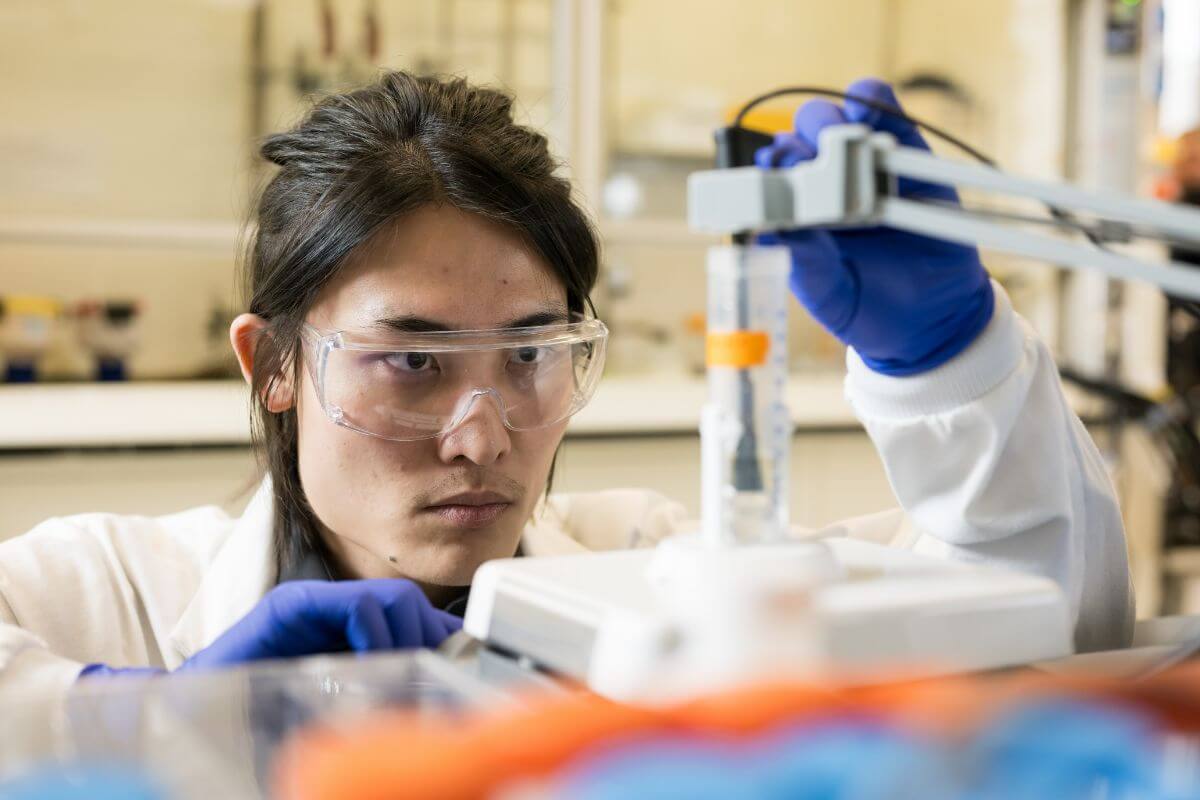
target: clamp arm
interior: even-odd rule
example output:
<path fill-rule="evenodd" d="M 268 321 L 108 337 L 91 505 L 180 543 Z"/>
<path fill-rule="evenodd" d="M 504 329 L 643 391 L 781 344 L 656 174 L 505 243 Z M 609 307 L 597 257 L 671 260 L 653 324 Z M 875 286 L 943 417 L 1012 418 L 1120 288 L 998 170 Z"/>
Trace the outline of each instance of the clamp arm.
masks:
<path fill-rule="evenodd" d="M 729 234 L 788 229 L 885 226 L 1052 263 L 1071 268 L 1096 270 L 1116 279 L 1147 281 L 1176 296 L 1200 300 L 1200 272 L 1190 265 L 1167 261 L 1149 261 L 1043 232 L 1032 232 L 989 213 L 898 195 L 898 181 L 903 178 L 1042 202 L 1061 212 L 1092 218 L 1108 240 L 1130 241 L 1135 238 L 1192 244 L 1200 250 L 1200 210 L 1108 192 L 1092 191 L 1065 184 L 1015 177 L 995 168 L 940 158 L 926 151 L 899 146 L 890 134 L 875 132 L 863 125 L 838 125 L 822 130 L 817 158 L 788 169 L 767 170 L 751 167 L 696 172 L 689 177 L 689 223 L 694 229 L 708 233 Z"/>

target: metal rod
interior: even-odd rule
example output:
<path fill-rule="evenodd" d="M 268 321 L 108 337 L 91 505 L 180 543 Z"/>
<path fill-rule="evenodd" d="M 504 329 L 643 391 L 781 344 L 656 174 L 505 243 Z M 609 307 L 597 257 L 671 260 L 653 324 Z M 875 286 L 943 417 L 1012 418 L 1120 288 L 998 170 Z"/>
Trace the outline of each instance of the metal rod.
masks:
<path fill-rule="evenodd" d="M 901 147 L 879 150 L 879 165 L 886 172 L 895 176 L 961 188 L 982 189 L 1002 194 L 1039 200 L 1068 212 L 1084 212 L 1094 214 L 1108 220 L 1130 223 L 1167 234 L 1173 239 L 1200 244 L 1200 211 L 1159 201 L 1127 197 L 1117 193 L 1081 189 L 1068 185 L 1013 176 L 989 167 L 945 159 L 912 148 Z"/>
<path fill-rule="evenodd" d="M 1008 253 L 1076 268 L 1093 269 L 1115 278 L 1151 283 L 1173 296 L 1200 300 L 1200 271 L 1191 266 L 1168 261 L 1162 262 L 1162 270 L 1147 269 L 1147 262 L 1109 251 L 1032 233 L 980 219 L 963 210 L 931 205 L 918 201 L 889 197 L 881 202 L 881 224 L 907 231 Z"/>
<path fill-rule="evenodd" d="M 759 492 L 764 488 L 759 463 L 755 408 L 754 388 L 749 369 L 738 369 L 739 416 L 742 428 L 736 449 L 733 473 L 735 488 L 742 492 Z M 748 243 L 742 243 L 739 252 L 739 266 L 736 319 L 738 330 L 749 330 L 750 318 L 749 280 L 745 266 Z"/>

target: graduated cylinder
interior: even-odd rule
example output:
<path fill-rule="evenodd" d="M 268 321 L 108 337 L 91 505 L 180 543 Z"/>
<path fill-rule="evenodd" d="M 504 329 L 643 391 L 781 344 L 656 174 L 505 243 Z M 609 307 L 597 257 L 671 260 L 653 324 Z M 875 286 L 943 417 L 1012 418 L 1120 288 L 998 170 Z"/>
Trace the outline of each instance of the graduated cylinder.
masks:
<path fill-rule="evenodd" d="M 702 481 L 702 523 L 705 542 L 713 546 L 778 541 L 788 528 L 788 464 L 792 426 L 785 398 L 787 370 L 787 313 L 790 254 L 786 248 L 732 245 L 710 247 L 707 262 L 707 333 L 706 348 L 708 399 L 701 419 Z"/>

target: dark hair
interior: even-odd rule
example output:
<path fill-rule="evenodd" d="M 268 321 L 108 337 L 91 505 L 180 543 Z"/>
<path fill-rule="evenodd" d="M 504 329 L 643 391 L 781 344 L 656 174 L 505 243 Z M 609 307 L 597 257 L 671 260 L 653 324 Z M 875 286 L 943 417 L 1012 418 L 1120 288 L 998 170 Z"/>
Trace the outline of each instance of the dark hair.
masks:
<path fill-rule="evenodd" d="M 598 272 L 598 242 L 588 216 L 572 198 L 570 183 L 558 175 L 544 135 L 513 122 L 511 98 L 501 92 L 471 85 L 461 78 L 445 79 L 390 71 L 370 86 L 322 98 L 294 129 L 267 137 L 260 155 L 280 168 L 261 192 L 254 214 L 256 227 L 243 271 L 249 310 L 270 322 L 257 341 L 252 385 L 255 445 L 273 486 L 275 563 L 280 571 L 307 552 L 325 553 L 314 515 L 300 484 L 296 412 L 269 413 L 264 399 L 289 367 L 299 379 L 301 325 L 316 297 L 350 255 L 382 227 L 423 205 L 446 204 L 508 226 L 519 234 L 565 285 L 569 310 L 584 311 Z"/>

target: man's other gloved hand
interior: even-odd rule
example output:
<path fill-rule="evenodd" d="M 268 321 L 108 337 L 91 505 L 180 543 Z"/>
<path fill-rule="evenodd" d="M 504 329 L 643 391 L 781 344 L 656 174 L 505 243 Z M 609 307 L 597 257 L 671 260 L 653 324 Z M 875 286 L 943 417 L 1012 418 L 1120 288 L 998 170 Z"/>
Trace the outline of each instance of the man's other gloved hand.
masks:
<path fill-rule="evenodd" d="M 183 670 L 212 669 L 260 660 L 349 651 L 366 651 L 435 647 L 461 627 L 461 619 L 433 607 L 417 585 L 404 579 L 372 579 L 334 582 L 318 581 L 291 581 L 273 588 L 249 613 L 206 648 L 195 654 L 179 668 Z M 93 663 L 82 670 L 80 678 L 102 675 L 152 673 L 146 668 L 116 669 Z"/>
<path fill-rule="evenodd" d="M 792 253 L 791 291 L 824 327 L 855 351 L 873 371 L 894 376 L 914 375 L 940 366 L 967 348 L 986 327 L 992 315 L 994 298 L 991 283 L 974 248 L 882 227 L 863 229 L 784 231 L 759 235 L 759 243 L 787 245 Z M 901 146 L 929 149 L 914 125 L 848 99 L 843 108 L 822 99 L 804 103 L 795 116 L 794 132 L 777 135 L 775 143 L 756 152 L 756 163 L 761 167 L 789 167 L 816 157 L 819 132 L 828 125 L 858 123 L 893 134 Z M 905 180 L 898 186 L 901 196 L 957 203 L 957 195 L 952 188 Z M 851 84 L 847 93 L 899 108 L 891 86 L 872 78 Z"/>

